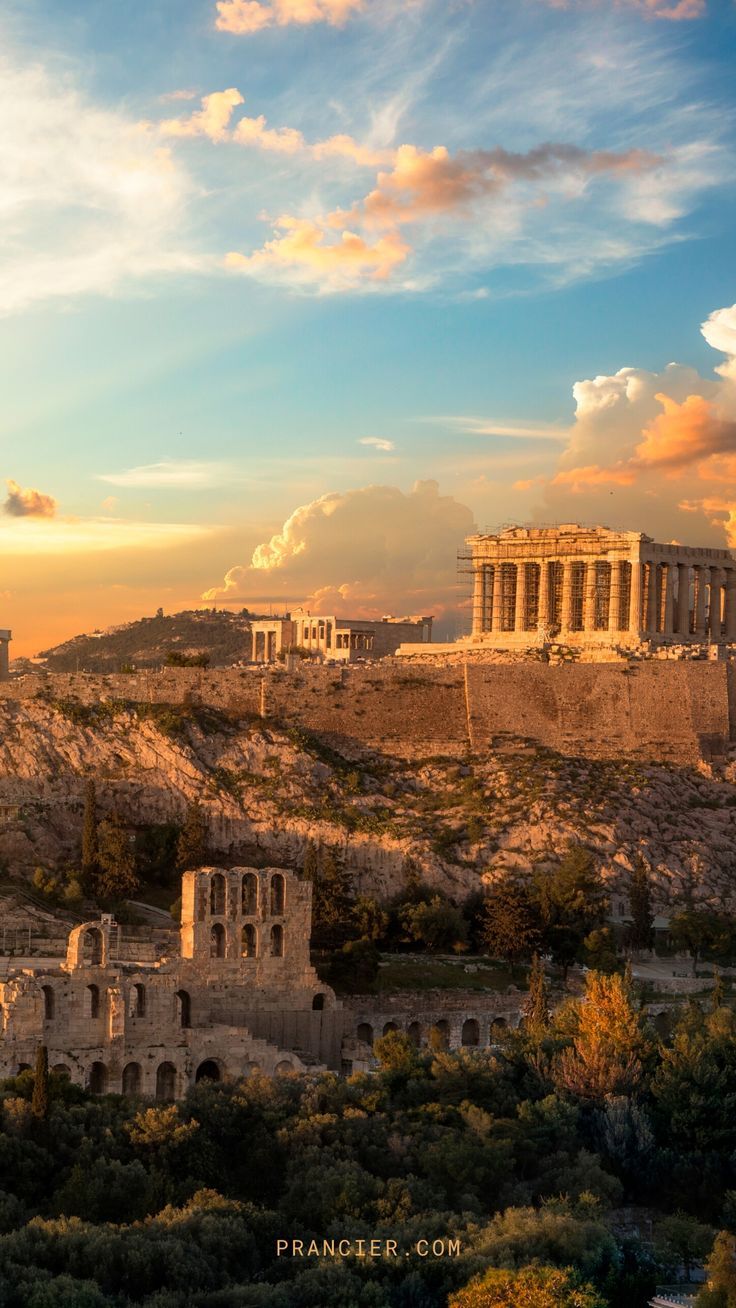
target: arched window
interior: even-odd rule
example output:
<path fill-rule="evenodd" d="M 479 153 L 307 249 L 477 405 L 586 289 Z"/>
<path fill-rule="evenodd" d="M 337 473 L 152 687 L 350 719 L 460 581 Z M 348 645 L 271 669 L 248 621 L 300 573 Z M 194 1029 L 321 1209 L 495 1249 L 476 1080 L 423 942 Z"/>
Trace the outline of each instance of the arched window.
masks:
<path fill-rule="evenodd" d="M 210 887 L 210 910 L 211 914 L 217 916 L 224 915 L 225 911 L 225 877 L 220 873 L 216 873 L 212 875 Z"/>
<path fill-rule="evenodd" d="M 421 1037 L 422 1033 L 421 1029 L 421 1025 L 417 1020 L 408 1025 L 407 1030 L 408 1035 L 413 1044 L 418 1048 L 421 1044 Z"/>
<path fill-rule="evenodd" d="M 374 1037 L 373 1028 L 369 1023 L 362 1022 L 358 1025 L 356 1034 L 358 1039 L 368 1045 L 372 1046 Z"/>
<path fill-rule="evenodd" d="M 107 1069 L 104 1063 L 97 1061 L 92 1064 L 89 1070 L 88 1077 L 88 1086 L 90 1093 L 98 1095 L 104 1094 L 107 1089 L 108 1074 Z"/>
<path fill-rule="evenodd" d="M 144 984 L 136 983 L 131 988 L 129 998 L 129 1015 L 132 1017 L 141 1018 L 146 1015 L 146 990 Z"/>
<path fill-rule="evenodd" d="M 284 935 L 283 928 L 279 925 L 274 925 L 271 930 L 271 957 L 282 957 L 284 953 Z"/>
<path fill-rule="evenodd" d="M 173 1064 L 169 1062 L 164 1062 L 158 1066 L 156 1077 L 156 1099 L 166 1101 L 175 1099 L 176 1077 L 176 1070 Z"/>
<path fill-rule="evenodd" d="M 63 1062 L 55 1065 L 51 1068 L 52 1073 L 58 1076 L 70 1079 L 71 1073 L 69 1066 Z"/>
<path fill-rule="evenodd" d="M 285 883 L 283 875 L 279 873 L 275 873 L 271 879 L 270 891 L 271 907 L 271 916 L 280 916 L 284 914 L 285 898 Z"/>
<path fill-rule="evenodd" d="M 312 1003 L 312 1011 L 323 1011 L 325 1006 L 325 994 L 320 992 L 314 995 Z"/>
<path fill-rule="evenodd" d="M 191 1024 L 191 1001 L 189 993 L 184 990 L 178 990 L 175 995 L 177 1024 L 182 1028 L 189 1028 Z"/>
<path fill-rule="evenodd" d="M 197 921 L 201 922 L 205 920 L 207 912 L 207 902 L 208 896 L 206 883 L 201 880 L 197 887 Z"/>
<path fill-rule="evenodd" d="M 204 1081 L 218 1082 L 222 1079 L 220 1067 L 216 1060 L 210 1059 L 202 1062 L 198 1067 L 195 1076 L 195 1082 L 198 1083 Z"/>
<path fill-rule="evenodd" d="M 211 927 L 210 946 L 210 956 L 213 958 L 225 958 L 226 935 L 224 926 L 220 923 L 216 923 Z"/>
<path fill-rule="evenodd" d="M 85 932 L 83 940 L 83 960 L 86 965 L 95 966 L 101 965 L 103 960 L 103 940 L 102 931 L 98 928 L 91 928 Z"/>
<path fill-rule="evenodd" d="M 430 1043 L 435 1046 L 444 1049 L 449 1048 L 450 1038 L 450 1034 L 449 1023 L 444 1019 L 440 1019 L 432 1028 L 431 1032 Z"/>
<path fill-rule="evenodd" d="M 275 1071 L 275 1076 L 283 1076 L 291 1074 L 295 1071 L 292 1062 L 285 1060 L 283 1060 L 276 1064 Z"/>
<path fill-rule="evenodd" d="M 469 1018 L 463 1023 L 461 1039 L 462 1045 L 467 1047 L 479 1045 L 479 1027 L 478 1023 L 475 1019 Z"/>
<path fill-rule="evenodd" d="M 249 916 L 255 915 L 257 911 L 258 893 L 258 881 L 255 873 L 246 873 L 243 877 L 242 882 L 241 895 L 242 915 Z"/>
<path fill-rule="evenodd" d="M 507 1028 L 506 1018 L 498 1017 L 493 1019 L 490 1025 L 490 1039 L 492 1043 L 498 1041 L 500 1037 L 504 1034 Z"/>
<path fill-rule="evenodd" d="M 98 985 L 92 984 L 86 987 L 84 999 L 85 1010 L 84 1014 L 87 1018 L 96 1019 L 100 1016 L 100 991 Z"/>
<path fill-rule="evenodd" d="M 241 955 L 245 958 L 254 958 L 256 955 L 256 934 L 255 927 L 251 924 L 247 924 L 243 926 L 241 934 Z"/>
<path fill-rule="evenodd" d="M 398 1025 L 392 1021 L 388 1021 L 384 1026 L 382 1034 L 385 1036 L 390 1033 L 398 1031 L 399 1029 Z"/>
<path fill-rule="evenodd" d="M 45 984 L 42 988 L 44 1007 L 44 1020 L 49 1021 L 53 1020 L 55 1013 L 55 993 L 53 987 Z"/>
<path fill-rule="evenodd" d="M 140 1094 L 142 1074 L 141 1065 L 135 1062 L 131 1062 L 124 1067 L 122 1077 L 122 1092 L 124 1096 L 134 1097 Z"/>

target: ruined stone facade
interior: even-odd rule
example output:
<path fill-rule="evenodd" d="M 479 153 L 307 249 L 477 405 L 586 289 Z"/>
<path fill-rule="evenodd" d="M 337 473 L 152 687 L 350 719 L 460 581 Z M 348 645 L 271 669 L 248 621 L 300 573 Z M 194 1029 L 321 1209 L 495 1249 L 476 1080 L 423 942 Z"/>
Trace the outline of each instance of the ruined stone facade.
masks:
<path fill-rule="evenodd" d="M 332 989 L 321 983 L 309 960 L 311 886 L 284 869 L 204 868 L 184 874 L 182 893 L 181 956 L 144 964 L 119 958 L 116 925 L 110 916 L 78 926 L 70 933 L 66 958 L 57 968 L 11 970 L 0 988 L 0 1077 L 14 1075 L 34 1062 L 39 1045 L 47 1046 L 50 1066 L 97 1093 L 109 1091 L 169 1100 L 180 1096 L 197 1080 L 241 1077 L 257 1070 L 272 1075 L 318 1067 L 340 1068 L 345 1014 Z"/>
<path fill-rule="evenodd" d="M 555 527 L 510 527 L 496 534 L 478 534 L 467 538 L 467 565 L 473 574 L 473 614 L 471 643 L 511 649 L 553 637 L 571 646 L 602 645 L 634 645 L 640 642 L 736 642 L 736 558 L 727 550 L 658 543 L 641 532 L 617 532 L 601 526 L 587 528 L 572 523 Z"/>
<path fill-rule="evenodd" d="M 273 663 L 282 653 L 296 649 L 308 652 L 313 657 L 347 664 L 360 659 L 377 659 L 394 654 L 403 641 L 425 644 L 432 640 L 432 616 L 398 618 L 386 617 L 379 621 L 343 618 L 333 615 L 313 615 L 307 610 L 299 609 L 284 617 L 257 620 L 252 623 L 252 662 Z"/>

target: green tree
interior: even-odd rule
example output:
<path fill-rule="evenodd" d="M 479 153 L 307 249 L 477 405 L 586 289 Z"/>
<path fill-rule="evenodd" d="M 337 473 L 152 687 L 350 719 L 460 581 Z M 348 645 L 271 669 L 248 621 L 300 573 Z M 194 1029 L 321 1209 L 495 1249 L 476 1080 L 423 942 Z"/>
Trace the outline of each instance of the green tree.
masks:
<path fill-rule="evenodd" d="M 581 845 L 571 844 L 557 868 L 551 873 L 539 873 L 535 879 L 536 892 L 541 918 L 543 947 L 561 967 L 565 978 L 571 964 L 582 956 L 585 938 L 596 928 L 604 924 L 608 903 L 607 895 L 591 853 Z"/>
<path fill-rule="evenodd" d="M 176 870 L 181 873 L 207 865 L 209 855 L 208 844 L 208 825 L 206 815 L 200 803 L 195 801 L 188 805 L 183 825 L 177 841 L 176 850 Z"/>
<path fill-rule="evenodd" d="M 705 1285 L 700 1291 L 696 1299 L 696 1308 L 736 1308 L 736 1236 L 728 1231 L 720 1231 L 716 1236 L 710 1256 L 706 1264 L 707 1280 Z"/>
<path fill-rule="evenodd" d="M 467 925 L 460 910 L 449 900 L 440 895 L 434 895 L 429 901 L 408 905 L 402 912 L 402 922 L 409 940 L 417 942 L 432 951 L 443 951 L 466 948 L 467 936 Z"/>
<path fill-rule="evenodd" d="M 541 933 L 538 907 L 529 890 L 517 877 L 507 874 L 491 886 L 486 899 L 483 926 L 483 935 L 489 953 L 494 957 L 506 960 L 511 967 L 520 961 L 530 959 L 540 944 Z"/>
<path fill-rule="evenodd" d="M 90 779 L 86 783 L 85 792 L 82 837 L 81 868 L 83 879 L 88 882 L 92 881 L 97 870 L 98 850 L 98 832 L 96 790 L 94 781 Z"/>
<path fill-rule="evenodd" d="M 95 892 L 102 898 L 116 900 L 131 896 L 137 892 L 141 884 L 136 871 L 134 849 L 128 832 L 118 814 L 114 812 L 109 818 L 100 823 L 98 830 L 98 868 L 94 883 Z"/>
<path fill-rule="evenodd" d="M 46 1045 L 40 1045 L 37 1050 L 35 1065 L 33 1089 L 31 1104 L 31 1110 L 34 1117 L 39 1120 L 44 1120 L 48 1117 L 49 1101 L 49 1080 L 48 1051 Z"/>
<path fill-rule="evenodd" d="M 352 879 L 342 860 L 330 846 L 320 845 L 315 848 L 310 844 L 306 852 L 303 869 L 303 879 L 311 881 L 313 888 L 312 911 L 312 940 L 318 948 L 335 949 L 341 947 L 349 933 L 353 911 Z"/>
<path fill-rule="evenodd" d="M 641 856 L 636 856 L 629 878 L 628 890 L 629 906 L 632 920 L 628 935 L 629 945 L 634 951 L 649 950 L 652 946 L 654 935 L 653 927 L 654 921 L 649 874 L 645 863 Z"/>
<path fill-rule="evenodd" d="M 529 976 L 529 992 L 524 1007 L 523 1013 L 525 1030 L 535 1039 L 539 1039 L 549 1025 L 549 999 L 544 967 L 538 953 L 534 953 Z"/>
<path fill-rule="evenodd" d="M 731 955 L 733 951 L 735 923 L 732 917 L 706 909 L 699 909 L 687 906 L 670 920 L 670 935 L 675 948 L 691 954 L 695 970 L 703 952 L 707 950 L 719 955 Z"/>
<path fill-rule="evenodd" d="M 384 939 L 389 923 L 389 915 L 375 898 L 360 896 L 355 902 L 352 912 L 354 924 L 360 938 L 376 942 Z"/>
<path fill-rule="evenodd" d="M 577 1006 L 577 1026 L 571 1046 L 558 1055 L 554 1067 L 554 1077 L 560 1087 L 581 1098 L 602 1101 L 606 1096 L 629 1093 L 641 1080 L 646 1043 L 641 1015 L 634 1003 L 630 987 L 622 976 L 590 972 L 587 977 L 585 994 Z"/>
<path fill-rule="evenodd" d="M 710 1248 L 713 1240 L 713 1229 L 684 1212 L 679 1211 L 666 1217 L 658 1224 L 655 1234 L 655 1245 L 663 1261 L 676 1270 L 682 1265 L 685 1271 L 686 1281 L 690 1281 L 693 1267 L 703 1259 Z"/>
<path fill-rule="evenodd" d="M 583 1283 L 571 1268 L 561 1269 L 543 1266 L 523 1268 L 519 1271 L 492 1268 L 472 1281 L 465 1287 L 450 1296 L 447 1308 L 606 1308 L 606 1302 L 589 1283 Z"/>

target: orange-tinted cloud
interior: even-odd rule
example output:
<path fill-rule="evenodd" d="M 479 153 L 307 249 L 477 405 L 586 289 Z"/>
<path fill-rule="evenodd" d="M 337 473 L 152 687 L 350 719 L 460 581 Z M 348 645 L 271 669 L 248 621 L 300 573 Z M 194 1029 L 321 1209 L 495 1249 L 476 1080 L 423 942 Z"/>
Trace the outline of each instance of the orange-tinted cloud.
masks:
<path fill-rule="evenodd" d="M 177 118 L 164 120 L 159 125 L 159 131 L 165 135 L 175 137 L 189 137 L 204 136 L 215 142 L 225 141 L 228 137 L 231 118 L 235 108 L 243 103 L 243 97 L 236 88 L 229 88 L 221 92 L 215 92 L 201 98 L 202 109 L 193 113 L 188 118 Z"/>
<path fill-rule="evenodd" d="M 271 129 L 266 126 L 267 120 L 262 114 L 255 118 L 244 117 L 240 119 L 232 134 L 232 140 L 238 143 L 280 153 L 293 154 L 306 148 L 302 132 L 291 128 Z"/>
<path fill-rule="evenodd" d="M 406 260 L 411 250 L 395 232 L 386 233 L 372 244 L 355 231 L 343 230 L 337 240 L 331 239 L 332 233 L 319 221 L 284 215 L 275 221 L 276 236 L 251 256 L 233 251 L 226 256 L 225 264 L 230 269 L 243 272 L 290 271 L 305 281 L 321 281 L 325 290 L 341 289 L 367 278 L 377 282 L 385 281 L 396 267 Z"/>
<path fill-rule="evenodd" d="M 256 33 L 270 26 L 307 25 L 324 22 L 334 26 L 341 26 L 353 15 L 362 9 L 364 0 L 271 0 L 265 4 L 257 0 L 217 0 L 215 25 L 218 30 L 237 35 L 247 35 Z"/>
<path fill-rule="evenodd" d="M 57 501 L 51 496 L 32 488 L 23 488 L 13 479 L 9 478 L 5 480 L 8 488 L 8 495 L 3 506 L 4 513 L 14 517 L 54 518 L 57 508 Z"/>
<path fill-rule="evenodd" d="M 596 465 L 588 465 L 562 471 L 555 475 L 550 484 L 554 486 L 567 486 L 573 494 L 580 494 L 592 486 L 612 484 L 624 486 L 634 484 L 635 476 L 633 472 L 621 466 L 607 468 Z"/>
<path fill-rule="evenodd" d="M 655 398 L 663 406 L 663 412 L 642 430 L 643 440 L 636 448 L 634 463 L 644 467 L 667 469 L 677 472 L 688 469 L 701 460 L 736 449 L 736 422 L 724 421 L 718 417 L 713 403 L 699 394 L 688 395 L 682 403 L 678 403 L 665 394 L 658 392 Z"/>

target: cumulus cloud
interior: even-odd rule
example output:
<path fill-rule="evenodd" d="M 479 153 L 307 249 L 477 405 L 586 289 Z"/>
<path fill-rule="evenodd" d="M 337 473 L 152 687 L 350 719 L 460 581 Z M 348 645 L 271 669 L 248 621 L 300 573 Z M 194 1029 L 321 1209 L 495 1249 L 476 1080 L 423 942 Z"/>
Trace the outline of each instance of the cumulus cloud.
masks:
<path fill-rule="evenodd" d="M 237 88 L 229 88 L 221 92 L 214 92 L 201 99 L 202 108 L 185 118 L 175 118 L 163 120 L 157 127 L 164 136 L 181 137 L 205 136 L 216 143 L 228 139 L 231 118 L 236 107 L 244 103 L 243 98 Z"/>
<path fill-rule="evenodd" d="M 91 294 L 110 294 L 154 275 L 199 269 L 201 261 L 181 244 L 182 220 L 192 188 L 188 177 L 162 144 L 121 112 L 99 108 L 75 88 L 67 69 L 62 75 L 44 67 L 40 57 L 26 66 L 5 46 L 0 68 L 0 314 L 15 312 L 42 300 Z"/>
<path fill-rule="evenodd" d="M 249 563 L 230 568 L 222 584 L 209 589 L 202 597 L 205 601 L 246 601 L 253 595 L 262 596 L 267 582 L 274 600 L 286 598 L 291 602 L 309 601 L 311 606 L 322 611 L 351 611 L 357 616 L 381 617 L 385 612 L 441 612 L 457 603 L 456 551 L 474 527 L 472 511 L 452 497 L 440 495 L 436 481 L 418 482 L 408 494 L 395 487 L 373 485 L 343 492 L 331 492 L 295 509 L 279 531 L 256 547 Z"/>
<path fill-rule="evenodd" d="M 580 496 L 585 495 L 585 518 L 613 518 L 615 524 L 684 539 L 736 544 L 736 305 L 712 313 L 701 329 L 707 341 L 730 357 L 714 369 L 720 380 L 702 379 L 694 369 L 673 362 L 659 373 L 628 367 L 575 384 L 573 391 L 577 406 L 575 422 L 557 472 L 547 484 L 541 516 L 562 519 L 580 516 Z"/>
<path fill-rule="evenodd" d="M 5 513 L 13 517 L 54 518 L 57 508 L 57 501 L 51 496 L 32 488 L 23 488 L 14 480 L 9 477 L 6 481 L 8 494 L 3 507 Z"/>
<path fill-rule="evenodd" d="M 290 283 L 319 284 L 324 291 L 346 290 L 367 279 L 375 282 L 385 281 L 396 267 L 405 261 L 411 250 L 396 232 L 385 233 L 372 242 L 357 232 L 345 229 L 336 235 L 322 221 L 283 215 L 274 222 L 275 237 L 250 256 L 234 250 L 225 257 L 225 266 L 234 271 L 254 274 L 267 273 Z"/>
<path fill-rule="evenodd" d="M 363 8 L 363 0 L 272 0 L 268 3 L 262 3 L 258 0 L 217 0 L 215 25 L 218 30 L 237 35 L 250 35 L 271 26 L 308 25 L 322 22 L 339 27 Z"/>

